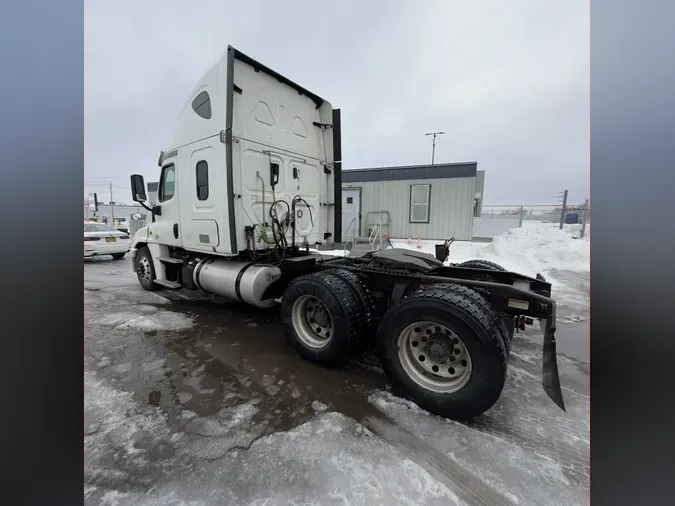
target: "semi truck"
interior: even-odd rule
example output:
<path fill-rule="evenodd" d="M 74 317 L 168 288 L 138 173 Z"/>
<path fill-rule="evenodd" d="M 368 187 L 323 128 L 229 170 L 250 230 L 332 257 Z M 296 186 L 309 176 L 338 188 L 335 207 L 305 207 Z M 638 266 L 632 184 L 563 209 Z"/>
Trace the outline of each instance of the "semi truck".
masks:
<path fill-rule="evenodd" d="M 468 420 L 488 410 L 499 398 L 504 387 L 514 329 L 525 320 L 540 319 L 543 332 L 543 388 L 552 400 L 564 411 L 556 354 L 556 303 L 551 297 L 551 284 L 538 274 L 534 279 L 482 260 L 446 265 L 430 254 L 404 249 L 388 248 L 348 257 L 320 255 L 318 247 L 342 242 L 342 198 L 341 113 L 326 100 L 230 46 L 222 57 L 198 82 L 177 118 L 170 143 L 159 153 L 159 182 L 156 201 L 148 205 L 143 175 L 131 175 L 132 198 L 149 210 L 150 222 L 135 233 L 132 245 L 133 268 L 143 289 L 201 290 L 263 308 L 278 307 L 292 345 L 303 358 L 326 366 L 341 367 L 366 350 L 375 348 L 383 369 L 395 392 L 433 413 L 456 420 Z"/>

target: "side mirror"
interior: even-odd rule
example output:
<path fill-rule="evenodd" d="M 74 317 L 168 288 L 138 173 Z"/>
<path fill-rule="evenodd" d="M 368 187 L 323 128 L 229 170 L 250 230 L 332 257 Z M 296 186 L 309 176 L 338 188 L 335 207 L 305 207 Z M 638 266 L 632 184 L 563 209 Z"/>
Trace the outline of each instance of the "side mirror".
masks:
<path fill-rule="evenodd" d="M 131 184 L 132 200 L 139 203 L 147 201 L 147 198 L 144 180 L 143 175 L 135 174 L 130 176 Z"/>

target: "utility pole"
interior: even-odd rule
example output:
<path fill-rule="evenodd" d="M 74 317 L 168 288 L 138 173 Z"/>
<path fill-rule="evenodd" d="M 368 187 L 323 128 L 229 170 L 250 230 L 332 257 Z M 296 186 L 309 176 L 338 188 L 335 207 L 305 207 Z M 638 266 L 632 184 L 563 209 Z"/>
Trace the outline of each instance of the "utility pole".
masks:
<path fill-rule="evenodd" d="M 567 205 L 568 190 L 565 190 L 563 194 L 563 198 L 561 215 L 560 222 L 560 231 L 561 229 L 562 231 L 565 218 Z"/>
<path fill-rule="evenodd" d="M 434 164 L 435 158 L 435 144 L 437 135 L 442 135 L 446 133 L 441 131 L 442 132 L 435 132 L 425 133 L 425 136 L 433 136 L 432 153 L 432 165 Z"/>
<path fill-rule="evenodd" d="M 114 223 L 115 218 L 114 211 L 113 190 L 113 186 L 111 182 L 109 186 L 110 191 L 110 195 L 111 215 L 111 221 Z"/>

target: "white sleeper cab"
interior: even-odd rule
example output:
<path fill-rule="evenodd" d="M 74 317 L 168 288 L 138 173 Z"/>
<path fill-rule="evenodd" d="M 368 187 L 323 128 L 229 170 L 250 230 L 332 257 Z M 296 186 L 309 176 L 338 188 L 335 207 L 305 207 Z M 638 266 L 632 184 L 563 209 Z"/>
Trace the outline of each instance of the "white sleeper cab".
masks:
<path fill-rule="evenodd" d="M 515 327 L 541 319 L 544 332 L 544 391 L 564 410 L 555 349 L 555 302 L 550 298 L 551 286 L 542 276 L 528 277 L 479 260 L 448 266 L 430 254 L 390 248 L 359 255 L 325 257 L 316 253 L 316 248 L 348 248 L 342 241 L 342 198 L 341 115 L 329 102 L 230 46 L 224 55 L 198 82 L 180 112 L 171 139 L 157 160 L 160 172 L 156 201 L 149 207 L 143 176 L 131 175 L 132 198 L 149 210 L 152 221 L 133 236 L 133 268 L 143 290 L 176 289 L 202 290 L 266 309 L 280 302 L 281 317 L 294 348 L 307 360 L 340 367 L 365 348 L 377 346 L 382 367 L 396 391 L 434 413 L 455 419 L 469 419 L 489 409 L 498 399 L 504 386 L 508 356 Z"/>

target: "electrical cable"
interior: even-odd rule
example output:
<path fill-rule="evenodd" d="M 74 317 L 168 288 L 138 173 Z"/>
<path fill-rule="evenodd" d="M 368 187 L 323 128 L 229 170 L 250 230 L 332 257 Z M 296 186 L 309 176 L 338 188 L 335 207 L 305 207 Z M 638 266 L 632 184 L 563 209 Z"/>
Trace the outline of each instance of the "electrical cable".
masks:
<path fill-rule="evenodd" d="M 275 185 L 270 181 L 273 201 L 268 210 L 265 198 L 265 185 L 264 180 L 256 170 L 256 177 L 261 180 L 263 205 L 263 214 L 262 223 L 254 223 L 247 233 L 247 246 L 249 257 L 256 263 L 263 261 L 270 265 L 278 265 L 284 261 L 287 255 L 288 243 L 287 234 L 289 227 L 292 228 L 292 249 L 295 250 L 296 216 L 296 205 L 301 202 L 306 206 L 309 213 L 311 227 L 314 227 L 313 213 L 309 203 L 299 195 L 294 195 L 290 205 L 285 199 L 276 199 Z M 269 246 L 275 246 L 264 253 L 258 252 L 255 247 L 256 227 L 260 239 Z M 282 204 L 286 206 L 286 213 L 281 218 L 275 207 Z M 267 151 L 270 167 L 272 167 L 271 151 Z M 298 233 L 299 236 L 304 238 L 306 244 L 308 235 Z M 276 256 L 276 262 L 272 263 L 266 261 Z M 270 222 L 267 221 L 268 215 Z"/>

